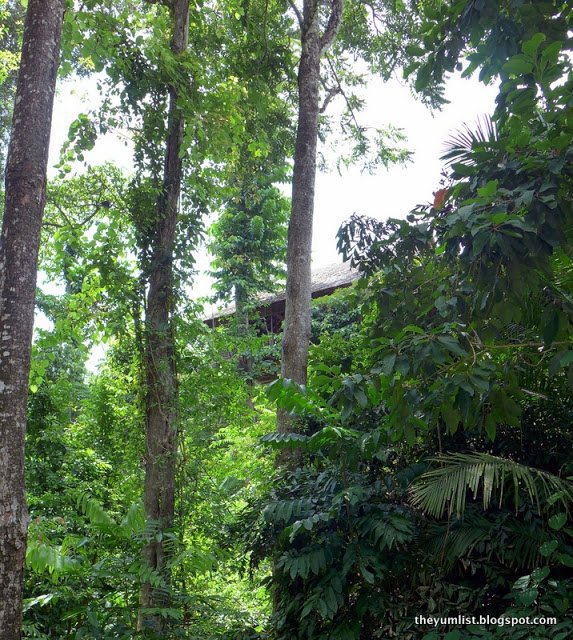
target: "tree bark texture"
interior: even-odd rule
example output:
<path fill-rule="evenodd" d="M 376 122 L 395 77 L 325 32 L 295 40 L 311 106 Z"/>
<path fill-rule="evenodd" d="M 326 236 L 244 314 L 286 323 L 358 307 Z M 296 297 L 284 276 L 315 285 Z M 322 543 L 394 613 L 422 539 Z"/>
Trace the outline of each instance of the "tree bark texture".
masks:
<path fill-rule="evenodd" d="M 151 241 L 151 264 L 149 274 L 149 287 L 146 304 L 145 333 L 146 411 L 146 458 L 144 489 L 144 505 L 147 518 L 157 522 L 162 533 L 172 528 L 174 519 L 175 497 L 175 478 L 178 441 L 178 396 L 174 330 L 173 326 L 174 286 L 173 261 L 182 177 L 182 162 L 180 155 L 184 134 L 184 117 L 179 107 L 177 89 L 172 84 L 169 88 L 168 134 L 166 146 L 162 192 L 157 202 L 155 219 Z M 189 17 L 189 0 L 177 0 L 169 3 L 173 19 L 172 52 L 177 55 L 186 51 L 188 45 Z M 168 555 L 163 541 L 151 540 L 146 547 L 143 554 L 148 565 L 168 581 L 169 577 L 166 566 Z M 147 583 L 142 588 L 141 603 L 143 608 L 165 606 L 168 602 L 165 592 Z M 159 618 L 143 613 L 140 617 L 140 626 L 159 627 Z"/>
<path fill-rule="evenodd" d="M 23 576 L 28 522 L 24 483 L 24 451 L 28 388 L 33 327 L 38 254 L 46 188 L 46 177 L 54 95 L 59 58 L 61 31 L 65 0 L 29 0 L 24 30 L 21 63 L 18 78 L 11 136 L 6 167 L 4 216 L 0 241 L 0 640 L 16 640 L 21 637 Z"/>
<path fill-rule="evenodd" d="M 291 213 L 289 222 L 287 248 L 287 278 L 282 353 L 281 375 L 302 385 L 306 384 L 311 321 L 311 256 L 314 206 L 320 89 L 320 69 L 322 53 L 332 42 L 337 33 L 342 15 L 342 0 L 330 1 L 330 13 L 325 29 L 321 29 L 320 12 L 321 0 L 304 0 L 302 15 L 297 10 L 301 31 L 301 55 L 298 72 L 298 118 L 293 171 Z M 279 410 L 277 424 L 278 432 L 288 432 L 292 430 L 291 420 L 284 411 Z"/>

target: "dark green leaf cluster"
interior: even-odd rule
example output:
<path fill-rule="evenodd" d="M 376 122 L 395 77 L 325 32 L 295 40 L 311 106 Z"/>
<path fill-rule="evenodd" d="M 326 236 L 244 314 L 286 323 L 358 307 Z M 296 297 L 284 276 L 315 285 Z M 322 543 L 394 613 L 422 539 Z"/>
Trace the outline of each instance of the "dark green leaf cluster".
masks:
<path fill-rule="evenodd" d="M 473 638 L 567 637 L 571 632 L 568 610 L 572 591 L 572 531 L 566 527 L 571 507 L 571 349 L 573 314 L 570 299 L 572 158 L 570 103 L 571 63 L 563 27 L 570 10 L 561 3 L 428 3 L 428 32 L 416 55 L 428 55 L 424 66 L 417 66 L 419 90 L 440 82 L 443 70 L 453 70 L 463 49 L 492 56 L 478 60 L 484 78 L 500 73 L 502 82 L 493 121 L 484 120 L 477 130 L 467 127 L 451 140 L 445 159 L 450 168 L 431 205 L 418 207 L 406 220 L 380 221 L 353 216 L 338 235 L 343 255 L 365 274 L 357 286 L 362 324 L 348 351 L 330 350 L 322 342 L 314 349 L 308 388 L 298 388 L 288 380 L 276 383 L 270 393 L 279 406 L 298 417 L 299 433 L 265 438 L 269 445 L 296 450 L 299 467 L 284 473 L 282 482 L 268 499 L 251 546 L 258 555 L 274 557 L 275 623 L 280 638 L 439 637 L 412 621 L 417 614 L 555 615 L 559 623 L 550 628 L 449 628 L 446 637 Z M 501 32 L 513 24 L 517 31 L 500 46 Z M 469 31 L 454 31 L 446 16 Z"/>

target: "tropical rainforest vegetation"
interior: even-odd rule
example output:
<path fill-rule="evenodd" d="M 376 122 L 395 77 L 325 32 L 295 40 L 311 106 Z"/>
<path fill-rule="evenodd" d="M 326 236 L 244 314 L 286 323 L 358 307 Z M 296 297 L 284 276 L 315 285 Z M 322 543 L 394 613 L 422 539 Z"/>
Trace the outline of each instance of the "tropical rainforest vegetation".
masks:
<path fill-rule="evenodd" d="M 573 638 L 573 265 L 573 8 L 564 0 L 152 0 L 0 0 L 0 159 L 5 172 L 0 253 L 0 639 L 371 640 L 550 639 Z M 355 163 L 369 170 L 409 159 L 400 130 L 372 131 L 359 120 L 363 104 L 356 91 L 372 76 L 402 75 L 411 85 L 412 96 L 439 110 L 447 77 L 457 71 L 498 87 L 495 111 L 476 125 L 469 123 L 445 143 L 443 179 L 431 202 L 392 220 L 373 219 L 351 212 L 338 234 L 339 253 L 361 274 L 353 286 L 311 303 L 310 255 L 318 142 L 334 135 L 340 144 L 339 166 Z M 89 78 L 101 100 L 73 122 L 55 171 L 45 182 L 56 70 L 61 78 Z M 200 245 L 210 247 L 215 297 L 234 304 L 235 313 L 211 330 L 192 291 Z M 83 156 L 109 131 L 130 136 L 134 170 L 88 165 Z M 278 291 L 286 285 L 286 316 L 282 334 L 268 333 L 257 311 L 259 296 Z M 106 353 L 97 369 L 89 364 L 94 349 Z M 31 338 L 34 315 L 44 320 Z"/>

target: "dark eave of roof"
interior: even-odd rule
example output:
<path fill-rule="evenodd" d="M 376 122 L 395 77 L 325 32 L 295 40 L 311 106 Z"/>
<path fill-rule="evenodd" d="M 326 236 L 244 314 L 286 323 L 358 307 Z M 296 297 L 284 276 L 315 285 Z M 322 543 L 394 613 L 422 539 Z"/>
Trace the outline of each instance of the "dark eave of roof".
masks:
<path fill-rule="evenodd" d="M 311 287 L 312 297 L 317 298 L 329 295 L 337 289 L 350 286 L 354 280 L 358 279 L 359 273 L 357 270 L 353 269 L 346 263 L 333 264 L 313 270 Z M 260 296 L 257 307 L 260 311 L 273 307 L 277 303 L 285 302 L 286 292 L 283 291 L 277 294 L 268 294 Z M 214 326 L 216 320 L 233 315 L 235 312 L 235 305 L 231 304 L 221 309 L 213 309 L 212 313 L 205 316 L 205 322 L 211 326 Z"/>

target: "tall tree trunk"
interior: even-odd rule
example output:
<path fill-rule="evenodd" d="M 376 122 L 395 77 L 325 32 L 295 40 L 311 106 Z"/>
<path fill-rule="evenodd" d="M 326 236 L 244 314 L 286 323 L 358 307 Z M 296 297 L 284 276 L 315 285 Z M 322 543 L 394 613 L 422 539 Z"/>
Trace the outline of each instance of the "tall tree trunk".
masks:
<path fill-rule="evenodd" d="M 157 203 L 155 221 L 151 241 L 151 264 L 149 270 L 149 289 L 147 297 L 145 327 L 146 342 L 145 357 L 146 385 L 146 458 L 144 492 L 144 505 L 147 518 L 158 522 L 161 532 L 172 529 L 174 518 L 175 492 L 175 477 L 178 439 L 178 397 L 173 319 L 174 302 L 173 261 L 178 211 L 182 179 L 182 161 L 180 155 L 184 134 L 184 118 L 177 102 L 178 96 L 176 86 L 169 86 L 168 130 L 162 191 Z M 173 20 L 172 52 L 177 56 L 187 50 L 189 25 L 189 0 L 165 2 L 171 9 Z M 169 581 L 166 563 L 168 556 L 163 541 L 150 540 L 143 553 L 149 566 Z M 155 589 L 147 582 L 142 588 L 141 603 L 144 608 L 166 606 L 165 592 Z M 140 626 L 160 627 L 160 620 L 143 612 L 140 618 Z"/>
<path fill-rule="evenodd" d="M 319 103 L 320 69 L 320 37 L 317 24 L 302 34 L 302 49 L 298 75 L 298 119 L 293 171 L 291 215 L 289 220 L 287 254 L 287 275 L 285 321 L 283 340 L 282 376 L 293 380 L 300 384 L 305 384 L 307 379 L 308 346 L 310 335 L 311 267 L 312 234 L 315 190 Z"/>
<path fill-rule="evenodd" d="M 306 383 L 311 321 L 311 258 L 314 205 L 320 88 L 320 67 L 322 54 L 335 38 L 342 16 L 343 0 L 329 0 L 330 11 L 325 29 L 321 29 L 321 0 L 304 0 L 302 13 L 293 5 L 298 17 L 301 31 L 301 54 L 298 73 L 298 119 L 293 172 L 291 213 L 288 231 L 287 258 L 287 274 L 284 329 L 283 334 L 281 375 L 302 385 Z M 290 432 L 293 427 L 286 412 L 279 410 L 277 424 L 278 432 Z"/>
<path fill-rule="evenodd" d="M 61 30 L 65 0 L 29 0 L 25 24 L 21 62 L 18 79 L 11 137 L 6 168 L 5 207 L 0 245 L 0 575 L 0 640 L 15 640 L 21 637 L 23 575 L 28 522 L 24 483 L 24 451 L 28 389 L 39 243 L 45 199 L 47 165 L 54 95 L 59 57 Z"/>

